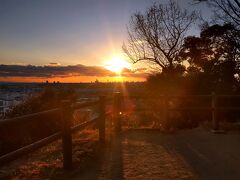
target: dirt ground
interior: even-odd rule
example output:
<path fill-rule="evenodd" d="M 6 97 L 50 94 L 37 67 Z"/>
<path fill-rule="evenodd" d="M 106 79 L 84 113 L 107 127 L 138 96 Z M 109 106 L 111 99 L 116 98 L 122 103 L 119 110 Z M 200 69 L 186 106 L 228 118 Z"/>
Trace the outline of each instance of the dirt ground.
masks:
<path fill-rule="evenodd" d="M 97 179 L 116 180 L 120 179 L 146 180 L 151 179 L 155 180 L 182 179 L 237 180 L 240 176 L 240 133 L 214 134 L 209 131 L 201 129 L 179 131 L 172 134 L 165 134 L 152 130 L 137 130 L 125 131 L 119 136 L 111 136 L 111 140 L 104 145 L 99 144 L 95 141 L 91 143 L 83 143 L 79 139 L 79 143 L 75 145 L 74 156 L 74 166 L 72 171 L 68 172 L 63 171 L 61 165 L 61 151 L 52 151 L 58 154 L 55 159 L 59 159 L 57 163 L 55 162 L 54 158 L 46 164 L 45 170 L 51 171 L 51 173 L 39 169 L 39 163 L 35 165 L 41 173 L 40 176 L 33 166 L 35 162 L 29 162 L 26 164 L 20 164 L 26 168 L 19 172 L 19 169 L 11 171 L 16 175 L 2 176 L 8 179 L 74 179 L 93 180 Z M 44 158 L 43 156 L 40 165 L 44 165 Z M 26 170 L 34 171 L 26 175 Z M 49 164 L 58 164 L 51 167 Z M 40 158 L 37 154 L 35 160 Z"/>
<path fill-rule="evenodd" d="M 138 179 L 161 179 L 165 180 L 170 179 L 187 179 L 234 180 L 239 179 L 240 175 L 239 167 L 240 167 L 240 133 L 214 134 L 208 131 L 199 129 L 195 129 L 191 130 L 180 131 L 174 134 L 162 134 L 157 131 L 143 130 L 128 131 L 123 133 L 122 136 L 113 140 L 111 144 L 105 151 L 105 155 L 102 159 L 100 165 L 96 163 L 94 168 L 82 174 L 76 174 L 71 178 L 76 179 Z"/>

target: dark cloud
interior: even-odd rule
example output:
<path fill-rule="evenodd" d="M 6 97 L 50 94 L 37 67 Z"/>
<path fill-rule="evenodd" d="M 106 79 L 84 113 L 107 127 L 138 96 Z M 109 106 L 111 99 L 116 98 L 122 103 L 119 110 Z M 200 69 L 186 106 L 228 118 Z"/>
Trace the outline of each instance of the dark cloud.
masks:
<path fill-rule="evenodd" d="M 22 65 L 0 65 L 0 76 L 3 77 L 11 77 L 15 76 L 24 77 L 44 77 L 42 78 L 51 77 L 60 77 L 81 76 L 114 76 L 115 74 L 107 70 L 102 67 L 94 66 L 75 65 L 69 66 L 56 66 L 52 64 L 51 66 L 47 65 L 43 66 L 39 66 L 27 65 L 26 66 Z"/>
<path fill-rule="evenodd" d="M 47 66 L 60 66 L 60 64 L 58 63 L 52 62 L 46 65 Z"/>
<path fill-rule="evenodd" d="M 51 63 L 51 65 L 40 66 L 26 65 L 0 65 L 0 77 L 37 77 L 42 78 L 61 77 L 82 76 L 116 76 L 116 74 L 108 70 L 103 67 L 97 66 L 87 66 L 79 64 L 80 65 L 75 65 L 63 66 L 59 65 L 56 63 Z M 136 73 L 128 69 L 124 69 L 123 74 L 123 76 L 134 77 L 143 77 L 145 73 Z"/>

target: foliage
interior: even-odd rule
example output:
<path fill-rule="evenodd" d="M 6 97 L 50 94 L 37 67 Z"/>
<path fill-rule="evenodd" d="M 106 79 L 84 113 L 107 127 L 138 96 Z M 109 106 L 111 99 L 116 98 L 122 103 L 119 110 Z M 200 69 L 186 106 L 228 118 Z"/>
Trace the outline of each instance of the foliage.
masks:
<path fill-rule="evenodd" d="M 185 84 L 185 79 L 180 73 L 178 74 L 171 75 L 171 78 L 169 75 L 162 73 L 157 73 L 159 74 L 150 75 L 147 79 L 147 88 L 149 89 L 148 93 L 152 94 L 150 95 L 154 95 L 173 94 L 177 94 L 181 92 L 184 89 L 183 84 Z"/>
<path fill-rule="evenodd" d="M 156 3 L 147 9 L 145 13 L 138 12 L 134 14 L 131 18 L 130 25 L 128 31 L 129 38 L 128 39 L 128 43 L 123 45 L 123 49 L 127 56 L 131 59 L 133 63 L 144 61 L 151 65 L 160 69 L 160 73 L 163 70 L 170 69 L 170 72 L 179 62 L 178 53 L 180 52 L 185 35 L 188 30 L 196 19 L 197 17 L 195 12 L 189 13 L 186 9 L 181 9 L 175 1 L 172 0 L 167 4 Z"/>
<path fill-rule="evenodd" d="M 13 126 L 6 128 L 0 128 L 0 154 L 4 154 L 19 148 L 48 136 L 59 130 L 61 128 L 60 123 L 61 118 L 59 113 L 55 113 L 53 114 L 49 114 L 46 118 L 42 119 L 36 119 L 31 122 L 18 124 L 17 126 Z M 55 108 L 61 106 L 61 100 L 69 99 L 74 100 L 76 96 L 73 90 L 59 89 L 52 88 L 48 88 L 38 95 L 39 96 L 32 97 L 25 101 L 24 103 L 17 106 L 11 111 L 6 115 L 6 118 L 11 118 L 43 111 Z"/>
<path fill-rule="evenodd" d="M 230 24 L 221 25 L 215 24 L 217 25 L 207 26 L 201 31 L 200 37 L 191 36 L 186 38 L 184 43 L 183 48 L 180 54 L 181 58 L 187 60 L 190 65 L 188 68 L 190 70 L 189 75 L 191 76 L 193 72 L 199 75 L 198 78 L 199 81 L 204 81 L 211 91 L 222 92 L 227 92 L 236 91 L 237 82 L 236 75 L 239 75 L 240 41 L 240 35 L 238 30 L 234 26 Z"/>
<path fill-rule="evenodd" d="M 186 36 L 187 31 L 196 20 L 197 16 L 196 12 L 189 12 L 180 8 L 175 1 L 171 1 L 167 4 L 155 3 L 143 13 L 139 12 L 132 15 L 128 31 L 128 43 L 123 45 L 123 50 L 133 63 L 145 62 L 150 66 L 157 67 L 158 71 L 147 78 L 147 95 L 159 96 L 160 95 L 177 95 L 200 94 L 210 94 L 214 91 L 218 94 L 239 94 L 240 90 L 239 86 L 240 74 L 239 70 L 240 64 L 240 41 L 239 20 L 240 16 L 239 12 L 240 8 L 240 4 L 238 0 L 206 0 L 215 12 L 216 16 L 221 24 L 214 24 L 210 25 L 207 23 L 203 24 L 201 31 L 199 36 Z M 169 122 L 160 122 L 165 128 L 195 126 L 198 122 L 211 118 L 210 113 L 180 112 L 169 118 Z M 205 106 L 210 104 L 205 100 L 198 100 L 197 103 L 193 99 L 189 101 L 183 99 L 179 101 L 171 101 L 172 105 L 176 107 L 193 106 Z M 161 121 L 161 114 L 159 109 L 164 106 L 156 102 L 156 104 L 147 104 L 154 112 L 156 121 Z M 232 99 L 227 101 L 219 101 L 220 105 L 239 106 L 237 100 Z M 231 117 L 231 119 L 237 119 L 238 114 L 221 113 L 221 118 Z"/>
<path fill-rule="evenodd" d="M 10 118 L 28 114 L 34 113 L 38 112 L 55 108 L 60 106 L 62 100 L 64 100 L 68 99 L 74 101 L 76 98 L 76 94 L 73 89 L 63 89 L 49 88 L 44 89 L 39 95 L 31 97 L 21 104 L 14 107 L 10 112 L 6 114 L 6 118 Z"/>
<path fill-rule="evenodd" d="M 150 75 L 147 80 L 148 93 L 150 93 L 155 96 L 164 94 L 169 95 L 200 94 L 211 94 L 212 90 L 219 94 L 239 94 L 239 81 L 240 39 L 239 32 L 234 25 L 230 24 L 219 25 L 217 24 L 211 26 L 205 25 L 200 34 L 200 37 L 192 36 L 186 37 L 178 58 L 188 66 L 178 65 L 171 71 L 166 73 L 164 69 L 161 73 Z M 211 118 L 210 112 L 188 112 L 184 111 L 176 113 L 171 113 L 167 122 L 161 121 L 161 114 L 157 114 L 158 110 L 152 107 L 156 115 L 160 116 L 158 120 L 164 129 L 178 128 L 195 127 L 201 122 Z M 193 107 L 200 106 L 204 107 L 212 105 L 210 101 L 192 99 L 190 100 L 182 99 L 177 101 L 170 100 L 170 103 L 175 107 Z M 218 114 L 218 118 L 223 120 L 234 121 L 238 119 L 239 114 L 230 112 L 222 112 Z M 223 100 L 219 98 L 218 106 L 239 106 L 238 100 L 234 99 Z M 162 105 L 159 104 L 154 107 L 159 107 Z"/>

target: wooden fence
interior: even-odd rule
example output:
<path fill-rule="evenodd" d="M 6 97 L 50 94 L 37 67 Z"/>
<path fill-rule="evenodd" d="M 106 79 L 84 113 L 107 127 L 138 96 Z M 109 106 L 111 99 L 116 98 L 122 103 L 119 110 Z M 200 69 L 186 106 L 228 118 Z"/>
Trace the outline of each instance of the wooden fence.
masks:
<path fill-rule="evenodd" d="M 17 126 L 18 124 L 22 124 L 30 122 L 34 122 L 37 119 L 42 119 L 42 121 L 46 121 L 47 114 L 56 113 L 61 113 L 61 130 L 45 138 L 31 144 L 23 147 L 12 152 L 6 154 L 0 157 L 0 166 L 8 162 L 16 159 L 21 156 L 31 152 L 40 148 L 52 142 L 62 138 L 62 146 L 63 164 L 63 168 L 67 170 L 72 169 L 72 134 L 73 132 L 82 130 L 90 125 L 96 124 L 98 128 L 99 132 L 99 142 L 104 144 L 105 140 L 105 130 L 106 126 L 105 124 L 106 116 L 113 114 L 113 118 L 118 120 L 115 121 L 120 123 L 120 108 L 119 93 L 115 93 L 114 100 L 114 106 L 113 111 L 114 113 L 110 112 L 106 112 L 106 99 L 104 96 L 100 96 L 98 100 L 89 102 L 81 103 L 75 103 L 73 104 L 69 101 L 63 101 L 61 107 L 54 109 L 46 111 L 9 119 L 1 120 L 0 125 L 1 128 L 7 128 L 11 126 Z M 74 110 L 85 108 L 91 106 L 95 106 L 96 104 L 98 107 L 98 116 L 92 119 L 90 119 L 82 123 L 76 125 L 72 127 L 71 124 L 72 117 Z M 120 129 L 119 123 L 115 125 L 116 129 Z"/>
<path fill-rule="evenodd" d="M 122 128 L 122 124 L 121 117 L 123 109 L 124 104 L 123 103 L 124 98 L 138 99 L 151 98 L 161 98 L 164 102 L 163 111 L 165 120 L 167 120 L 170 111 L 185 111 L 206 110 L 211 111 L 212 116 L 213 128 L 216 132 L 218 130 L 219 124 L 218 118 L 216 117 L 217 111 L 239 111 L 240 107 L 220 107 L 216 105 L 217 99 L 220 97 L 229 97 L 231 98 L 240 97 L 240 96 L 224 95 L 216 95 L 214 92 L 210 95 L 198 95 L 176 96 L 165 96 L 151 97 L 131 96 L 125 97 L 120 94 L 122 93 L 115 93 L 113 100 L 113 112 L 106 112 L 106 98 L 102 95 L 98 100 L 84 103 L 77 103 L 71 104 L 70 101 L 63 101 L 61 107 L 47 111 L 37 113 L 15 118 L 3 120 L 0 121 L 0 127 L 5 128 L 19 124 L 35 121 L 38 118 L 45 117 L 49 114 L 54 113 L 61 113 L 61 118 L 62 130 L 55 133 L 47 137 L 17 150 L 4 155 L 0 157 L 0 166 L 10 161 L 14 160 L 23 155 L 29 153 L 54 141 L 58 139 L 62 138 L 62 143 L 63 165 L 64 169 L 72 169 L 72 133 L 76 131 L 80 131 L 90 125 L 95 124 L 97 125 L 99 132 L 99 142 L 103 143 L 105 142 L 106 116 L 113 115 L 114 121 L 114 129 L 116 133 L 121 132 Z M 195 97 L 199 98 L 203 97 L 207 98 L 211 98 L 211 106 L 207 107 L 179 107 L 171 108 L 169 105 L 169 100 L 172 98 L 195 98 Z M 72 127 L 71 123 L 73 112 L 74 110 L 88 107 L 94 105 L 98 105 L 98 116 L 76 125 Z M 148 111 L 152 109 L 146 108 L 144 109 L 135 109 L 142 111 Z M 42 119 L 44 121 L 48 119 Z"/>
<path fill-rule="evenodd" d="M 220 133 L 223 131 L 219 129 L 219 118 L 217 118 L 217 114 L 222 111 L 240 111 L 240 106 L 235 107 L 235 106 L 222 107 L 217 105 L 218 99 L 221 98 L 239 98 L 240 100 L 240 95 L 216 95 L 214 92 L 210 95 L 163 95 L 155 97 L 149 96 L 143 97 L 139 96 L 135 96 L 125 97 L 128 98 L 137 100 L 146 99 L 153 99 L 157 100 L 158 99 L 162 99 L 164 105 L 162 110 L 163 112 L 163 121 L 167 121 L 169 116 L 168 116 L 171 111 L 211 111 L 212 125 L 212 131 L 215 133 Z M 209 106 L 201 107 L 170 107 L 168 102 L 172 99 L 191 99 L 198 98 L 209 98 L 211 103 Z M 136 109 L 136 111 L 152 111 L 152 109 L 150 108 L 143 108 L 139 109 Z"/>

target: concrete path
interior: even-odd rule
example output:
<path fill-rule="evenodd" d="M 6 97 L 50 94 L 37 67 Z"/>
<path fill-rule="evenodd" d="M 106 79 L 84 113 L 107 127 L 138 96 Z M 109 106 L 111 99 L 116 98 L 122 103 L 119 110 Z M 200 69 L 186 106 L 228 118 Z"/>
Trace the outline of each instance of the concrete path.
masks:
<path fill-rule="evenodd" d="M 157 131 L 144 131 L 140 130 L 123 132 L 122 137 L 114 139 L 109 147 L 104 150 L 105 155 L 95 162 L 87 172 L 78 174 L 73 177 L 73 179 L 137 179 L 141 180 L 148 179 L 161 179 L 165 180 L 170 179 L 189 179 L 230 180 L 240 179 L 240 134 L 213 134 L 209 132 L 198 129 L 192 130 L 180 131 L 174 134 L 162 134 Z"/>

